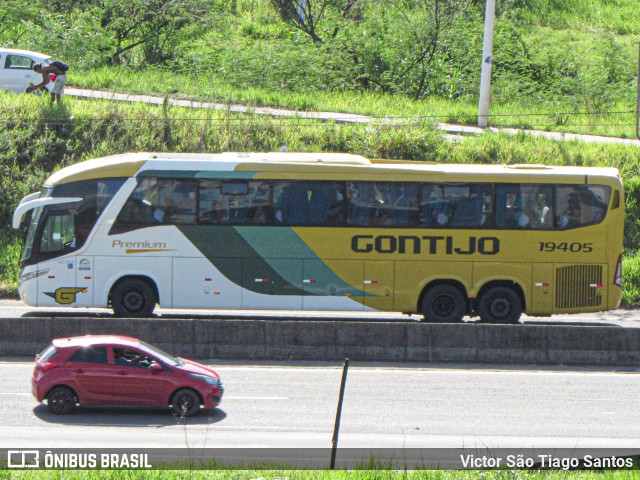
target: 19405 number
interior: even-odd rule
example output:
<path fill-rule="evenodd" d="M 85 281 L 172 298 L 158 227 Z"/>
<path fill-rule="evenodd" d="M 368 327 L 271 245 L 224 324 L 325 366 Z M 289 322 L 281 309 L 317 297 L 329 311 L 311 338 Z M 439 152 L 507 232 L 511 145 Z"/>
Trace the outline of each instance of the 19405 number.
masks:
<path fill-rule="evenodd" d="M 571 252 L 576 253 L 581 252 L 585 253 L 592 252 L 593 248 L 593 243 L 581 243 L 577 242 L 573 243 L 564 242 L 560 243 L 552 242 L 539 242 L 539 251 L 544 252 L 555 252 L 553 251 Z"/>

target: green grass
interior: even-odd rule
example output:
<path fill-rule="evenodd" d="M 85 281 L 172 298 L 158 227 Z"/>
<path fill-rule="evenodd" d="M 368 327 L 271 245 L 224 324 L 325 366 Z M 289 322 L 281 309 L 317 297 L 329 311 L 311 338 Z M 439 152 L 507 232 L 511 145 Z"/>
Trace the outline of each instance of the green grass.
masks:
<path fill-rule="evenodd" d="M 123 68 L 103 68 L 95 70 L 74 73 L 72 83 L 79 88 L 102 89 L 124 93 L 167 95 L 174 97 L 233 104 L 242 104 L 255 107 L 270 106 L 305 111 L 323 111 L 369 115 L 374 117 L 411 118 L 427 119 L 437 122 L 470 125 L 477 125 L 478 106 L 476 98 L 463 97 L 454 100 L 435 97 L 417 101 L 400 95 L 344 91 L 324 91 L 308 92 L 272 91 L 252 87 L 240 88 L 214 83 L 204 82 L 198 77 L 182 75 L 163 69 L 147 69 L 141 71 Z M 586 104 L 580 107 L 569 106 L 547 101 L 541 105 L 526 99 L 522 102 L 512 101 L 506 102 L 495 100 L 490 107 L 490 126 L 522 128 L 635 138 L 635 107 L 632 103 L 619 101 L 606 108 L 606 112 L 594 113 L 592 106 Z M 516 94 L 510 98 L 519 98 Z"/>
<path fill-rule="evenodd" d="M 193 480 L 306 480 L 310 479 L 319 480 L 471 480 L 475 479 L 486 480 L 637 480 L 640 476 L 637 471 L 559 471 L 521 471 L 517 470 L 453 471 L 430 470 L 418 471 L 362 470 L 347 471 L 341 470 L 332 471 L 326 470 L 303 471 L 299 470 L 227 470 L 205 471 L 201 470 L 159 471 L 78 471 L 6 472 L 0 473 L 0 480 L 95 480 L 99 479 L 136 480 L 140 479 Z"/>

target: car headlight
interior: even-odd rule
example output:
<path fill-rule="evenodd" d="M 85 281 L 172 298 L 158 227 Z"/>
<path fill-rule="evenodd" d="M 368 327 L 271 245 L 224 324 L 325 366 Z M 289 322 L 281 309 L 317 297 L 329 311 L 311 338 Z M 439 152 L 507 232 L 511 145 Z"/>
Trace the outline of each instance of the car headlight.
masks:
<path fill-rule="evenodd" d="M 217 378 L 199 374 L 189 374 L 189 376 L 203 381 L 207 383 L 208 385 L 217 386 L 219 385 L 219 379 Z"/>

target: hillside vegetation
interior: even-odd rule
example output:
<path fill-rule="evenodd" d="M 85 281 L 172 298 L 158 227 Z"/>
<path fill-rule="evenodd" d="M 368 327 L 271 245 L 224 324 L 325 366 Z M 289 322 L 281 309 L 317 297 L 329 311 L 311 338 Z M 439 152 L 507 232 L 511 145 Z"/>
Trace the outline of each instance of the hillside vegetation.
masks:
<path fill-rule="evenodd" d="M 627 191 L 625 305 L 640 304 L 640 263 L 634 253 L 640 249 L 640 229 L 637 221 L 640 210 L 639 152 L 637 148 L 548 141 L 523 135 L 512 137 L 488 134 L 453 144 L 434 128 L 436 122 L 476 123 L 483 28 L 484 0 L 307 0 L 307 12 L 297 12 L 298 0 L 55 0 L 26 2 L 4 0 L 1 5 L 0 45 L 46 52 L 71 63 L 70 84 L 75 86 L 206 99 L 234 103 L 368 114 L 382 118 L 370 125 L 338 125 L 294 118 L 280 120 L 232 113 L 83 101 L 67 98 L 62 106 L 50 106 L 48 99 L 0 93 L 0 292 L 14 293 L 17 287 L 19 238 L 9 226 L 12 212 L 21 197 L 40 188 L 42 181 L 56 168 L 97 156 L 139 150 L 208 151 L 275 150 L 286 144 L 290 151 L 346 151 L 371 157 L 478 163 L 535 163 L 615 166 L 621 170 Z M 636 75 L 640 26 L 636 0 L 497 0 L 490 124 L 633 137 L 635 133 Z"/>
<path fill-rule="evenodd" d="M 32 48 L 63 58 L 73 65 L 71 82 L 79 86 L 148 93 L 154 92 L 260 105 L 276 105 L 308 110 L 333 110 L 384 116 L 424 116 L 440 121 L 471 123 L 476 122 L 484 20 L 484 0 L 283 0 L 56 0 L 25 2 L 6 0 L 0 6 L 0 17 L 8 27 L 0 31 L 0 45 Z M 636 79 L 640 25 L 637 0 L 497 0 L 491 102 L 491 124 L 634 137 L 635 133 Z M 299 3 L 308 5 L 304 13 L 298 10 Z"/>

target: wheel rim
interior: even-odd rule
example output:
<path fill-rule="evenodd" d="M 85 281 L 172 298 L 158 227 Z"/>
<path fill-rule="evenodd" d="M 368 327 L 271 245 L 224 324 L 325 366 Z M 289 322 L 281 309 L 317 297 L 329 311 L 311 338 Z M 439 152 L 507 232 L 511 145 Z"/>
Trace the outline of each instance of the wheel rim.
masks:
<path fill-rule="evenodd" d="M 69 411 L 72 407 L 74 403 L 74 399 L 70 393 L 65 391 L 57 391 L 53 392 L 49 399 L 49 404 L 52 410 L 59 413 Z"/>
<path fill-rule="evenodd" d="M 440 295 L 433 301 L 433 308 L 436 314 L 441 317 L 449 317 L 455 309 L 455 303 L 453 299 L 448 295 Z"/>
<path fill-rule="evenodd" d="M 490 304 L 490 311 L 493 317 L 497 319 L 502 319 L 508 317 L 511 311 L 511 304 L 506 298 L 500 297 L 492 300 Z"/>
<path fill-rule="evenodd" d="M 177 398 L 174 406 L 179 413 L 183 415 L 186 415 L 193 411 L 195 407 L 195 402 L 193 396 L 185 393 L 181 395 Z"/>
<path fill-rule="evenodd" d="M 144 306 L 145 302 L 144 296 L 140 292 L 136 291 L 130 291 L 125 294 L 123 298 L 123 305 L 128 311 L 133 312 L 137 312 L 141 310 Z"/>

